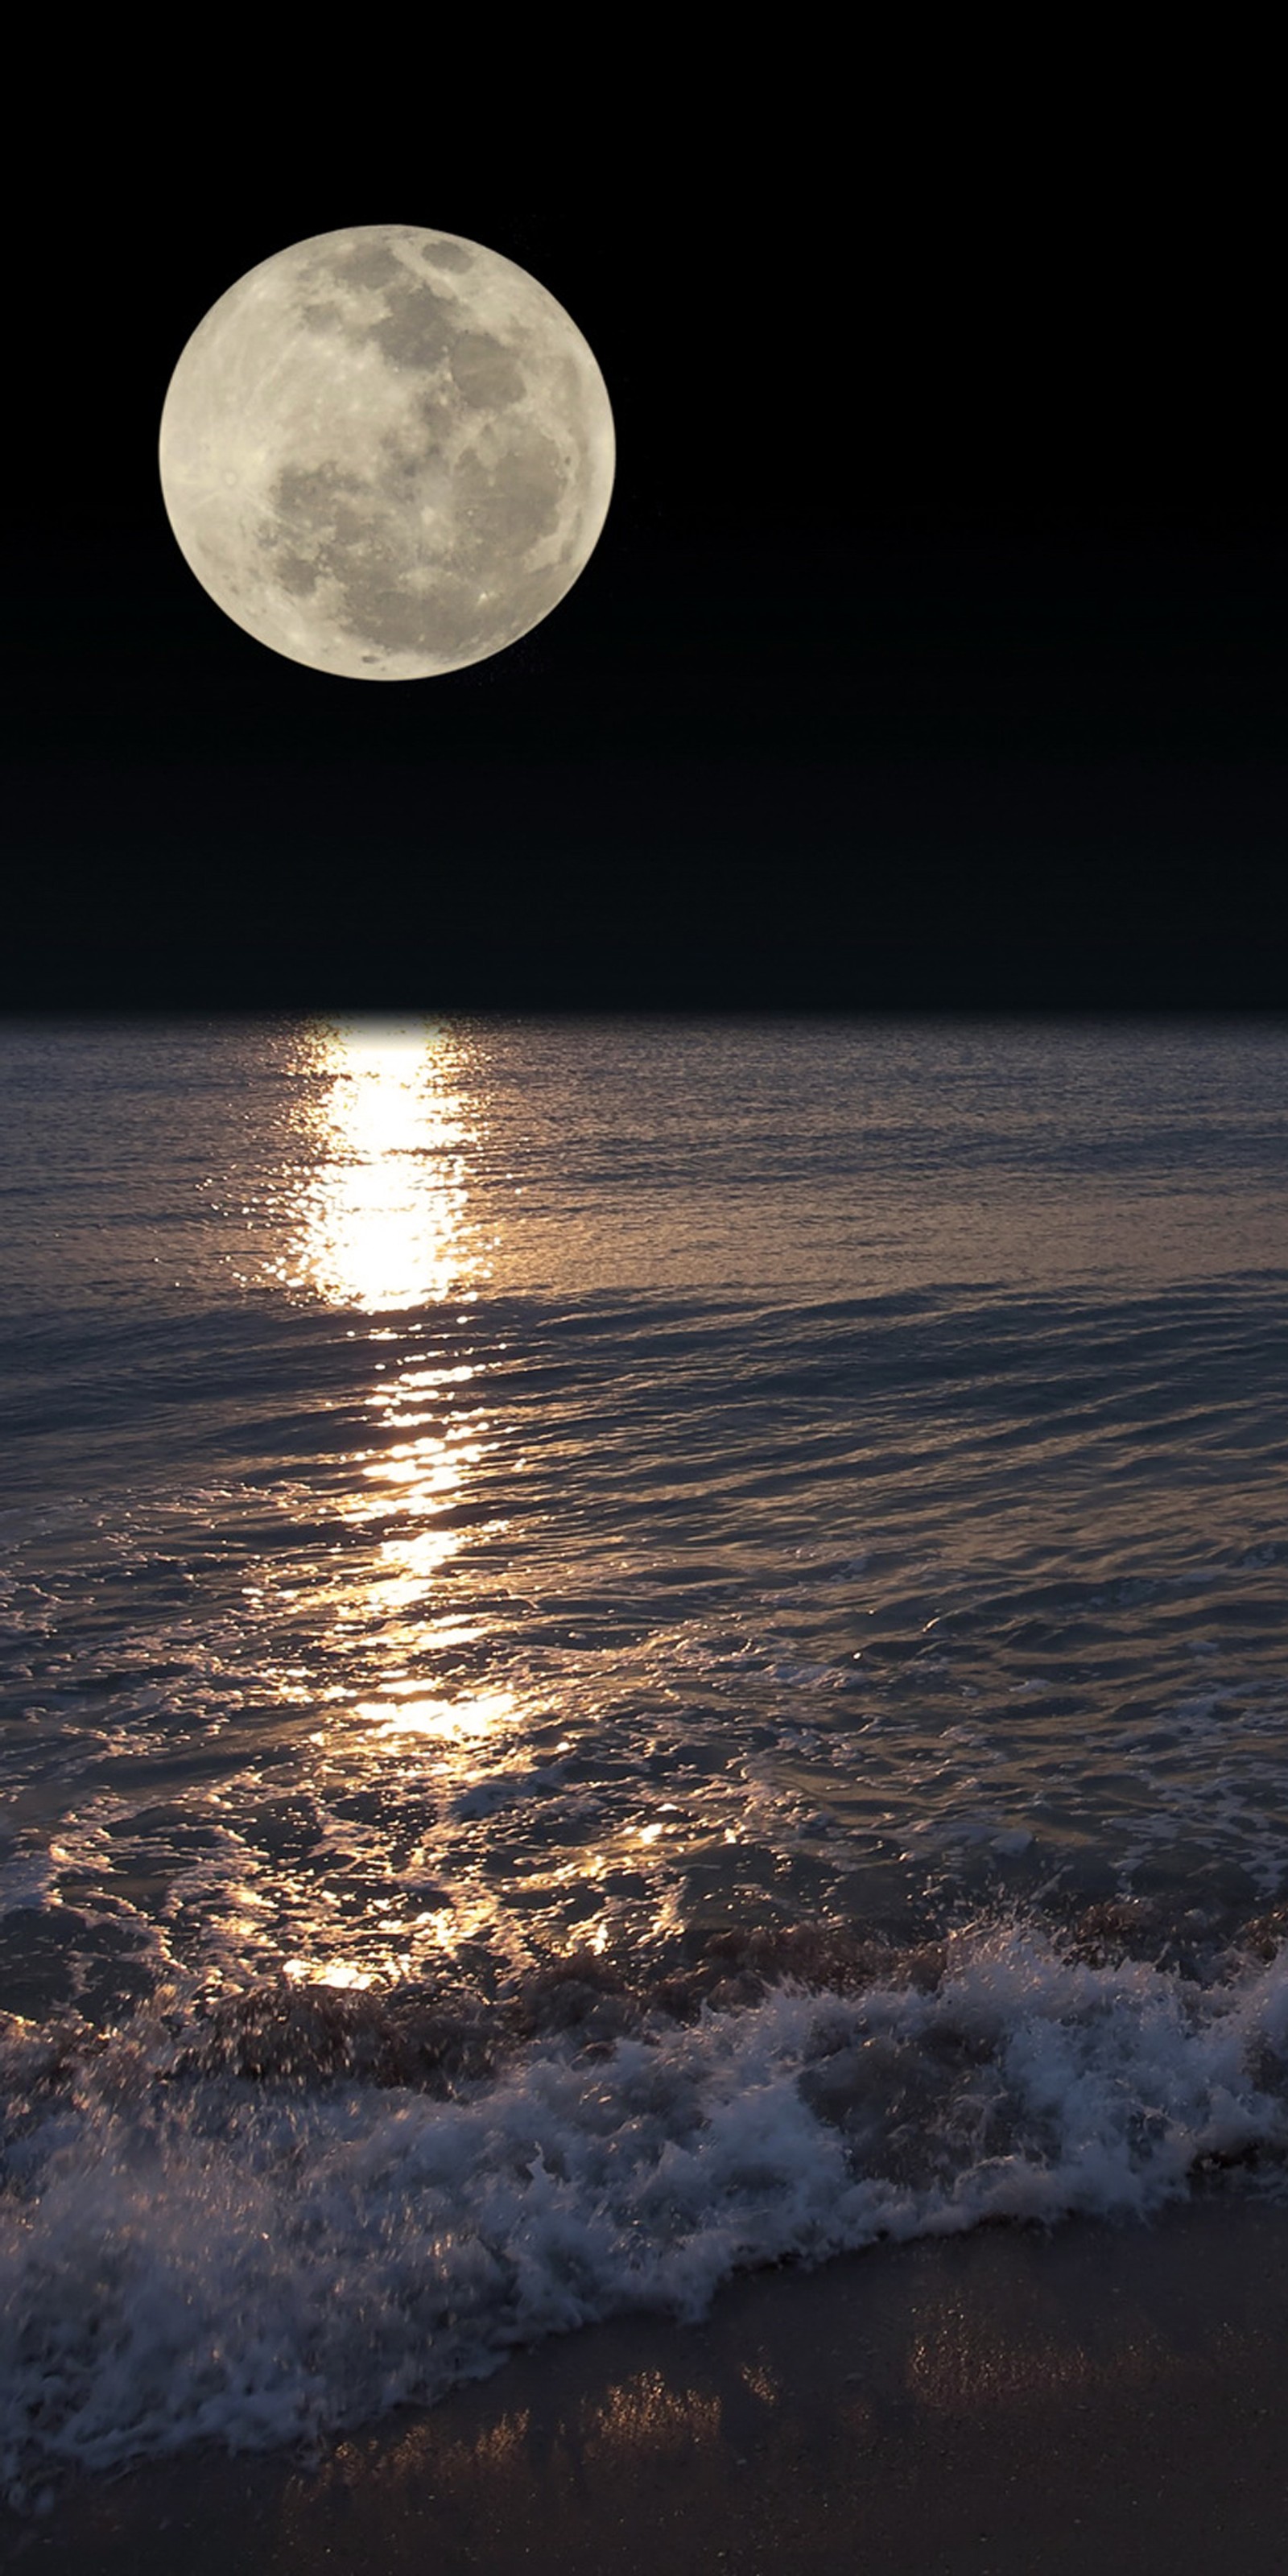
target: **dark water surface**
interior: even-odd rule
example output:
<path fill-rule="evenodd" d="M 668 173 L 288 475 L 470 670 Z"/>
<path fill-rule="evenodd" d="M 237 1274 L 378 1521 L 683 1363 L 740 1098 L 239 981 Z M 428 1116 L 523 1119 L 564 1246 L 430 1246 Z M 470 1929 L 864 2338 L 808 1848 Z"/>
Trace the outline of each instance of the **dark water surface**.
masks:
<path fill-rule="evenodd" d="M 245 2445 L 329 2427 L 491 2366 L 515 2342 L 636 2304 L 693 2311 L 736 2266 L 1016 2215 L 1150 2207 L 1217 2170 L 1275 2189 L 1288 2122 L 1288 1984 L 1277 1963 L 1288 1854 L 1288 1665 L 1285 1660 L 1288 1031 L 1282 1028 L 497 1022 L 431 1027 L 283 1023 L 9 1028 L 0 1040 L 3 1685 L 0 2000 L 8 2013 L 0 2342 L 11 2477 L 63 2456 L 104 2463 L 212 2433 Z"/>

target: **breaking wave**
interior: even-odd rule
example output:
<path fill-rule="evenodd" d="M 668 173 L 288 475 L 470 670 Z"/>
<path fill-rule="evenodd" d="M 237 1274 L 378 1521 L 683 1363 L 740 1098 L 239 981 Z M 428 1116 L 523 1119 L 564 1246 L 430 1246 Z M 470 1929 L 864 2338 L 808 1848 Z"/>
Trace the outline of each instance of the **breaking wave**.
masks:
<path fill-rule="evenodd" d="M 9 2103 L 0 2204 L 0 2453 L 11 2500 L 60 2463 L 102 2468 L 209 2439 L 240 2450 L 311 2440 L 492 2371 L 514 2347 L 634 2309 L 696 2318 L 733 2272 L 1006 2220 L 1049 2225 L 1073 2213 L 1144 2218 L 1205 2180 L 1232 2174 L 1274 2191 L 1288 2146 L 1288 1958 L 1276 1916 L 1204 1960 L 1161 1951 L 1146 1909 L 1104 1907 L 1065 1933 L 1022 1922 L 981 1922 L 909 1951 L 827 1934 L 726 1934 L 644 1988 L 600 1960 L 574 1959 L 490 2003 L 459 1988 L 371 1997 L 277 1987 L 207 2011 L 154 2008 L 113 2038 L 10 2022 L 4 2048 Z"/>

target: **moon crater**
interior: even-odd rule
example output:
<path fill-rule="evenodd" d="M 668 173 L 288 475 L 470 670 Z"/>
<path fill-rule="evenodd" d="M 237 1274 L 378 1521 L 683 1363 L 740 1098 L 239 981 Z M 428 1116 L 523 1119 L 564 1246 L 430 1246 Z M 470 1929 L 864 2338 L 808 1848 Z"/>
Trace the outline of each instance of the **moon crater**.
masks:
<path fill-rule="evenodd" d="M 501 650 L 550 614 L 583 569 L 603 527 L 614 477 L 614 425 L 601 373 L 581 333 L 544 287 L 502 256 L 456 237 L 385 225 L 320 236 L 280 252 L 236 283 L 209 312 L 183 351 L 167 396 L 161 431 L 161 486 L 174 533 L 194 574 L 229 617 L 275 650 L 313 667 L 363 678 L 416 678 L 463 667 Z"/>

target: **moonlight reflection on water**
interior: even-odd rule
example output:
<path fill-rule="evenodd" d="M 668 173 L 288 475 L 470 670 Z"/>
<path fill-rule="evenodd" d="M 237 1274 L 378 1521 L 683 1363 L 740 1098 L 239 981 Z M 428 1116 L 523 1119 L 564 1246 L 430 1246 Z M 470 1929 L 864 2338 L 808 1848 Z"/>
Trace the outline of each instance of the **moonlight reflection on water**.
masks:
<path fill-rule="evenodd" d="M 477 1136 L 452 1044 L 437 1027 L 356 1021 L 330 1027 L 312 1041 L 303 1127 L 306 1150 L 292 1250 L 269 1270 L 291 1295 L 352 1312 L 373 1353 L 372 1379 L 363 1402 L 373 1437 L 337 1462 L 350 1481 L 335 1494 L 339 1514 L 358 1545 L 335 1566 L 331 1605 L 337 1644 L 359 1647 L 368 1696 L 338 1695 L 316 1737 L 319 1778 L 337 1766 L 372 1794 L 468 1792 L 480 1782 L 484 1743 L 516 1719 L 516 1695 L 506 1688 L 466 1688 L 460 1658 L 486 1645 L 482 1623 L 440 1603 L 442 1577 L 471 1531 L 470 1482 L 489 1448 L 475 1362 L 425 1350 L 437 1331 L 430 1310 L 454 1303 L 459 1324 L 489 1271 L 469 1214 L 467 1152 Z M 290 1978 L 343 1987 L 368 1986 L 377 1973 L 409 1973 L 413 1950 L 385 1947 L 378 1967 L 335 1955 L 335 1914 L 322 1910 L 315 1943 L 282 1963 Z M 412 1934 L 460 1932 L 451 1907 L 411 1913 Z M 384 1922 L 367 1926 L 394 1943 L 407 1905 L 396 1886 L 388 1891 Z M 403 1872 L 425 1868 L 424 1851 L 412 1849 Z"/>

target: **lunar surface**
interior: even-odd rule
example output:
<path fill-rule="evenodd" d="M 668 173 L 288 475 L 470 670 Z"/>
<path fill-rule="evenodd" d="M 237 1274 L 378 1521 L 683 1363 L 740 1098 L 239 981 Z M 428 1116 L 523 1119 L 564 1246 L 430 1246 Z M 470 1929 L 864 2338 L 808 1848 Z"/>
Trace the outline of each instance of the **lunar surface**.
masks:
<path fill-rule="evenodd" d="M 177 542 L 197 579 L 233 621 L 276 652 L 321 671 L 391 681 L 442 674 L 492 656 L 537 625 L 565 595 L 591 556 L 607 513 L 614 472 L 614 425 L 603 378 L 587 342 L 559 303 L 529 274 L 492 250 L 449 234 L 383 224 L 324 234 L 280 251 L 244 276 L 214 304 L 181 353 L 162 412 L 160 456 L 164 501 Z"/>

